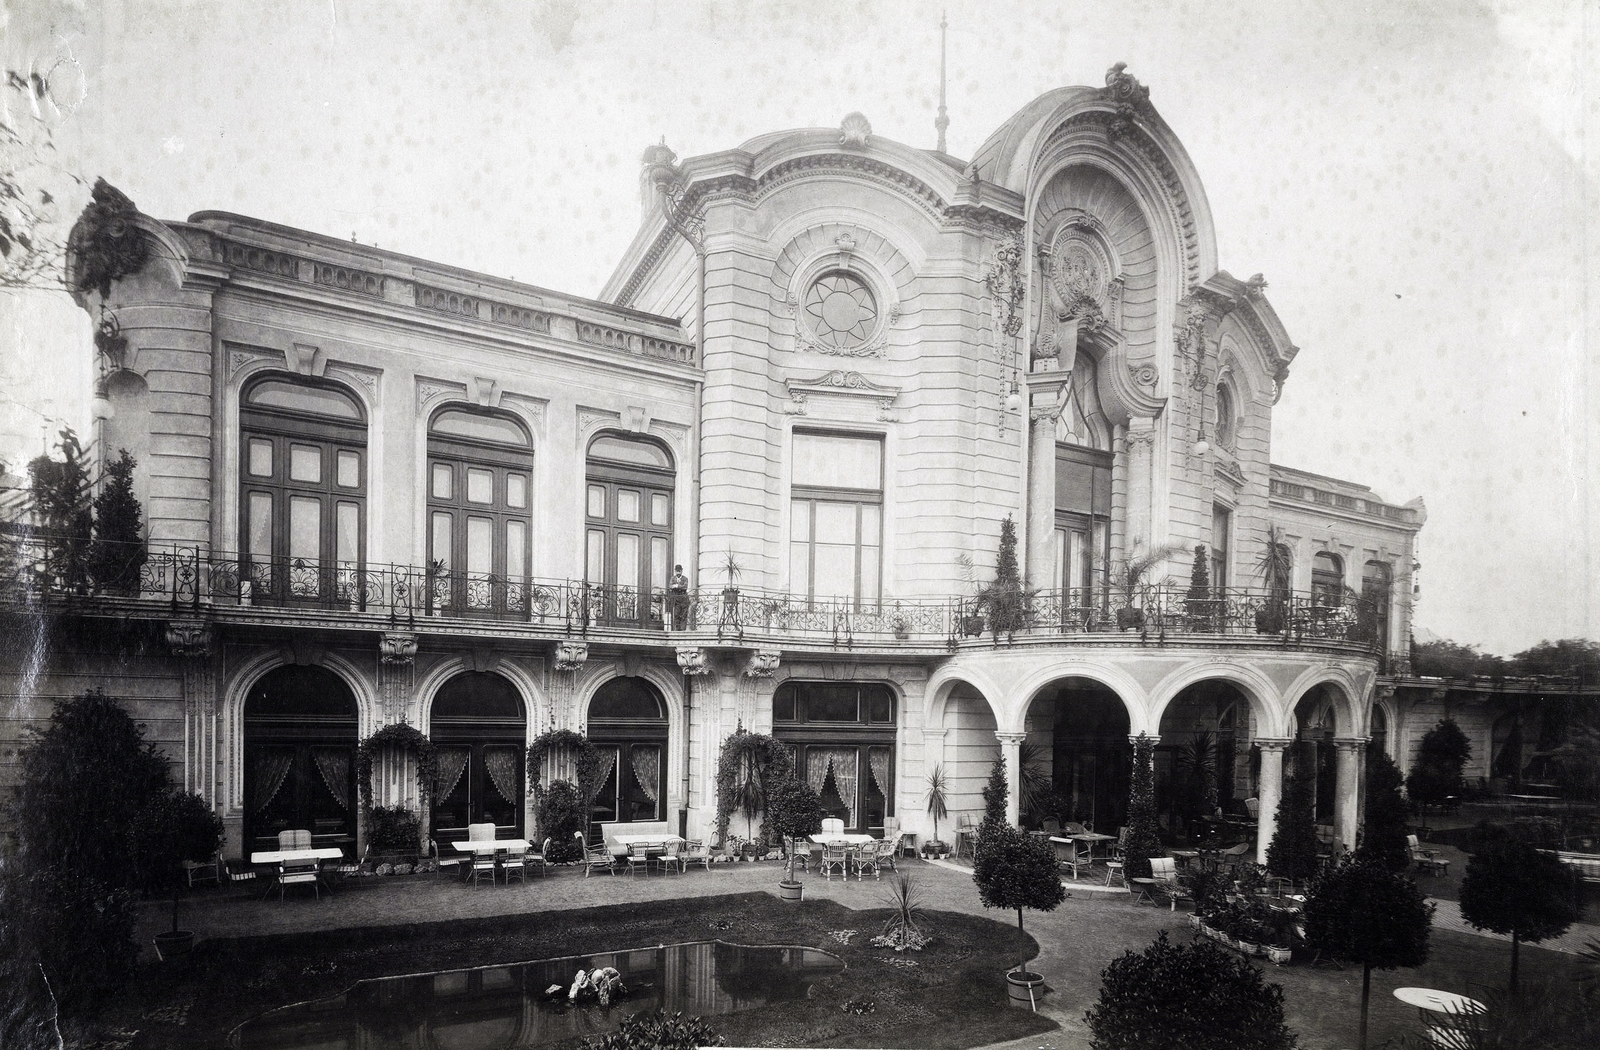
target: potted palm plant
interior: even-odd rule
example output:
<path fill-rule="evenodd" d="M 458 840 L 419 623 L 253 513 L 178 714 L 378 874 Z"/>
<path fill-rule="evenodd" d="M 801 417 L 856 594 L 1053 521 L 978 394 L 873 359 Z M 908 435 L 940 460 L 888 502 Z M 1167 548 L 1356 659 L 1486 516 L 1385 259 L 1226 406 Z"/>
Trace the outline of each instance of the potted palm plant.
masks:
<path fill-rule="evenodd" d="M 1163 546 L 1141 553 L 1136 542 L 1130 549 L 1128 555 L 1116 568 L 1111 575 L 1115 585 L 1122 597 L 1123 605 L 1116 610 L 1116 619 L 1119 630 L 1141 629 L 1144 624 L 1144 610 L 1133 605 L 1142 591 L 1147 573 L 1180 547 Z"/>
<path fill-rule="evenodd" d="M 926 797 L 927 811 L 933 821 L 933 837 L 921 847 L 923 855 L 942 857 L 948 853 L 948 847 L 938 837 L 938 821 L 948 816 L 947 801 L 948 780 L 942 769 L 942 764 L 936 764 L 927 777 L 928 788 Z"/>
<path fill-rule="evenodd" d="M 179 894 L 184 885 L 185 862 L 202 863 L 213 860 L 220 850 L 223 828 L 222 821 L 199 794 L 165 791 L 144 807 L 134 825 L 138 873 L 146 891 L 152 894 L 170 892 L 172 900 L 172 929 L 154 935 L 157 956 L 163 961 L 189 954 L 194 942 L 194 931 L 179 929 Z"/>
<path fill-rule="evenodd" d="M 1276 634 L 1284 632 L 1288 621 L 1288 604 L 1292 567 L 1292 556 L 1281 529 L 1269 523 L 1266 533 L 1266 543 L 1255 565 L 1263 578 L 1267 594 L 1266 600 L 1255 612 L 1256 629 L 1260 633 Z"/>

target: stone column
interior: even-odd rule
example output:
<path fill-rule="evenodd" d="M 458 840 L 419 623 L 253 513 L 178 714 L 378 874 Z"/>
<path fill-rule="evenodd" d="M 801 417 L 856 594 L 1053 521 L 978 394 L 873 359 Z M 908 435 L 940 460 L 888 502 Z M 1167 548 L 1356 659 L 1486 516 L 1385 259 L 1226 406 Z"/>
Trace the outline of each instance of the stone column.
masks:
<path fill-rule="evenodd" d="M 1284 753 L 1291 741 L 1285 738 L 1258 738 L 1252 742 L 1261 750 L 1261 760 L 1257 793 L 1258 805 L 1258 822 L 1256 863 L 1265 865 L 1269 846 L 1276 829 L 1276 820 L 1282 796 Z"/>
<path fill-rule="evenodd" d="M 1028 499 L 1025 520 L 1025 561 L 1022 570 L 1034 586 L 1048 589 L 1059 586 L 1061 582 L 1048 580 L 1052 563 L 1055 516 L 1055 438 L 1056 424 L 1063 407 L 1062 399 L 1065 388 L 1061 373 L 1049 373 L 1044 376 L 1029 376 L 1030 415 L 1027 494 Z"/>
<path fill-rule="evenodd" d="M 1019 777 L 1020 773 L 1020 746 L 1026 738 L 1027 733 L 1009 733 L 997 731 L 995 735 L 1000 744 L 1008 785 L 1008 792 L 1006 802 L 1006 820 L 1015 827 L 1020 823 Z"/>
<path fill-rule="evenodd" d="M 1353 850 L 1355 846 L 1360 813 L 1359 797 L 1362 759 L 1367 741 L 1357 738 L 1338 738 L 1333 741 L 1336 751 L 1334 815 L 1335 854 Z"/>

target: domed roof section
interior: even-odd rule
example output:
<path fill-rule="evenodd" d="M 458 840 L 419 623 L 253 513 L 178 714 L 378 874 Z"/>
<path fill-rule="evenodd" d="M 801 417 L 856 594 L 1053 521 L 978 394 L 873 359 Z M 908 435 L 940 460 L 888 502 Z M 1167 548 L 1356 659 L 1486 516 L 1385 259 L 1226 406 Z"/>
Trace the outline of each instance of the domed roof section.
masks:
<path fill-rule="evenodd" d="M 1043 131 L 1060 123 L 1044 119 L 1059 109 L 1063 114 L 1079 105 L 1085 105 L 1094 100 L 1098 93 L 1097 89 L 1081 86 L 1053 88 L 1026 105 L 994 131 L 978 149 L 971 161 L 985 180 L 1024 193 L 1028 163 Z"/>

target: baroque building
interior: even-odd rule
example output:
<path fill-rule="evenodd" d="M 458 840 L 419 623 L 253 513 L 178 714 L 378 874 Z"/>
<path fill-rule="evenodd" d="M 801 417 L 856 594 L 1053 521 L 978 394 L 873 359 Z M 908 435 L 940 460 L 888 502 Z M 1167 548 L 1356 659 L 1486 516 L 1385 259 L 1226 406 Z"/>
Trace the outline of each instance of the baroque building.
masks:
<path fill-rule="evenodd" d="M 1399 507 L 1360 486 L 1272 464 L 1270 417 L 1297 351 L 1267 299 L 1265 281 L 1219 272 L 1211 217 L 1197 171 L 1138 81 L 1118 64 L 1101 87 L 1058 88 L 1023 107 L 967 160 L 882 139 L 855 113 L 836 128 L 773 132 L 726 151 L 680 160 L 663 144 L 643 153 L 640 231 L 598 298 L 585 299 L 230 214 L 203 211 L 182 222 L 135 218 L 149 255 L 139 271 L 77 296 L 91 315 L 113 314 L 128 348 L 102 364 L 99 449 L 134 452 L 150 552 L 136 593 L 34 594 L 52 642 L 42 659 L 8 653 L 9 692 L 61 698 L 95 685 L 124 698 L 172 758 L 177 776 L 222 814 L 235 858 L 295 827 L 356 852 L 365 838 L 356 782 L 357 742 L 403 719 L 438 746 L 439 784 L 423 816 L 439 838 L 481 821 L 533 830 L 525 747 L 549 729 L 577 729 L 602 748 L 610 772 L 594 810 L 599 822 L 712 837 L 719 746 L 739 726 L 785 740 L 830 810 L 853 828 L 932 834 L 924 800 L 931 770 L 947 773 L 952 818 L 980 813 L 982 784 L 995 757 L 1048 774 L 1076 817 L 1113 831 L 1124 815 L 1133 736 L 1155 737 L 1166 820 L 1183 821 L 1171 782 L 1180 749 L 1201 737 L 1216 747 L 1221 807 L 1258 799 L 1260 853 L 1270 839 L 1290 742 L 1318 767 L 1318 811 L 1340 843 L 1356 840 L 1364 750 L 1398 745 L 1379 677 L 1404 668 L 1420 501 Z M 1005 518 L 1014 522 L 1025 585 L 1008 603 L 989 593 Z M 372 775 L 376 803 L 419 805 L 409 760 L 390 756 Z M 1210 588 L 1190 592 L 1197 546 Z M 1285 578 L 1262 574 L 1268 550 L 1284 558 Z M 1154 559 L 1130 588 L 1127 566 Z"/>

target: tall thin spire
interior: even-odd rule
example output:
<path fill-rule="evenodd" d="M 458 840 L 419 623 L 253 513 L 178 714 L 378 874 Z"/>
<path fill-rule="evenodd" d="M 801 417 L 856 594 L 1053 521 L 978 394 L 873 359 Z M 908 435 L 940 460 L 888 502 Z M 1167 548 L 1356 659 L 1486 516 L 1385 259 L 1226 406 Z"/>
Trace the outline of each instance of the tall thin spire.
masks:
<path fill-rule="evenodd" d="M 950 122 L 947 115 L 946 100 L 946 46 L 947 20 L 943 11 L 940 25 L 941 35 L 940 97 L 938 113 L 935 123 L 937 134 L 937 152 L 946 153 L 946 131 Z"/>

